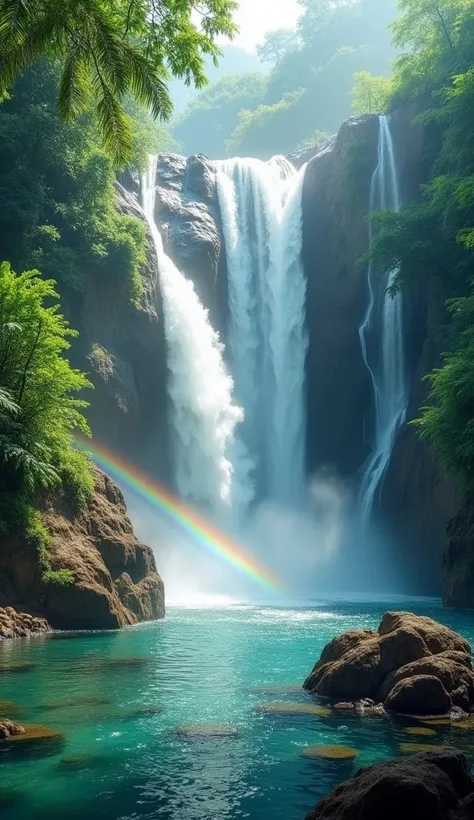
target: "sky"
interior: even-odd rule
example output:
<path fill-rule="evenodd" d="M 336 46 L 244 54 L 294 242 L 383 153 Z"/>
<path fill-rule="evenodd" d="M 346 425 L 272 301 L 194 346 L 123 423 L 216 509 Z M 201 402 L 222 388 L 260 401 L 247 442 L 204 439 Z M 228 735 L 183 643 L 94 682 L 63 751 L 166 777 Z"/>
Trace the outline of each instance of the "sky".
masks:
<path fill-rule="evenodd" d="M 294 27 L 301 10 L 296 0 L 240 0 L 240 9 L 235 15 L 235 20 L 240 28 L 240 34 L 235 38 L 234 43 L 248 51 L 253 51 L 258 43 L 262 42 L 267 31 L 285 27 Z"/>

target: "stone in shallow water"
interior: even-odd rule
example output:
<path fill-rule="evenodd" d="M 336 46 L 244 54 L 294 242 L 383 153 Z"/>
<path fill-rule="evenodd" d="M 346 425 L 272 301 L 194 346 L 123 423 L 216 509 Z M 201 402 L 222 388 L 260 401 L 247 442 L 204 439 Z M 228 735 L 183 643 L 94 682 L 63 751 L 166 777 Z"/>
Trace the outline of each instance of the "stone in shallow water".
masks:
<path fill-rule="evenodd" d="M 453 728 L 459 729 L 467 731 L 470 730 L 474 730 L 474 716 L 465 719 L 454 721 L 451 724 Z"/>
<path fill-rule="evenodd" d="M 288 694 L 301 693 L 303 690 L 301 684 L 269 684 L 255 687 L 251 687 L 248 691 L 255 694 L 269 693 L 274 694 Z"/>
<path fill-rule="evenodd" d="M 415 754 L 420 752 L 443 751 L 444 747 L 440 745 L 435 745 L 416 743 L 400 743 L 399 746 L 401 752 L 405 754 Z"/>
<path fill-rule="evenodd" d="M 95 766 L 100 759 L 98 756 L 84 754 L 82 755 L 71 755 L 62 757 L 58 764 L 61 769 L 70 770 L 75 770 L 89 768 Z"/>
<path fill-rule="evenodd" d="M 10 664 L 0 664 L 0 674 L 5 673 L 12 673 L 25 672 L 33 670 L 37 666 L 34 662 L 25 661 L 23 662 L 17 662 Z"/>
<path fill-rule="evenodd" d="M 182 737 L 199 739 L 214 738 L 229 738 L 238 736 L 239 731 L 237 727 L 231 725 L 221 724 L 188 724 L 177 728 L 175 732 L 178 736 Z"/>
<path fill-rule="evenodd" d="M 133 714 L 136 716 L 149 716 L 159 714 L 161 714 L 163 710 L 163 707 L 158 705 L 145 705 L 138 708 Z"/>
<path fill-rule="evenodd" d="M 268 702 L 257 705 L 256 710 L 264 714 L 280 716 L 315 716 L 324 718 L 328 717 L 332 714 L 332 710 L 326 707 L 315 704 L 305 703 L 279 702 Z"/>
<path fill-rule="evenodd" d="M 64 740 L 62 733 L 54 729 L 40 725 L 32 724 L 25 724 L 23 727 L 25 731 L 20 734 L 11 735 L 5 742 L 9 744 L 13 743 L 16 745 L 26 745 L 30 743 L 59 742 Z"/>
<path fill-rule="evenodd" d="M 450 726 L 451 722 L 450 718 L 446 717 L 438 717 L 427 717 L 422 719 L 422 722 L 427 724 L 429 726 Z"/>
<path fill-rule="evenodd" d="M 23 707 L 22 707 L 14 702 L 5 700 L 0 700 L 0 718 L 6 715 L 12 716 L 16 716 L 24 711 Z"/>
<path fill-rule="evenodd" d="M 105 661 L 103 665 L 110 670 L 118 670 L 130 668 L 131 669 L 141 668 L 149 664 L 149 658 L 142 656 L 129 656 L 131 657 L 116 658 Z"/>
<path fill-rule="evenodd" d="M 346 760 L 356 758 L 359 754 L 357 750 L 351 747 L 335 745 L 322 745 L 304 748 L 301 753 L 302 756 L 312 758 L 321 758 L 333 760 Z"/>
<path fill-rule="evenodd" d="M 436 734 L 435 730 L 427 727 L 406 727 L 405 732 L 411 735 L 420 736 L 435 736 Z"/>
<path fill-rule="evenodd" d="M 41 703 L 37 706 L 38 711 L 51 711 L 69 708 L 80 707 L 88 705 L 97 706 L 111 704 L 111 699 L 106 696 L 95 695 L 88 696 L 84 696 L 78 696 L 74 698 L 66 698 L 53 701 L 49 701 Z"/>

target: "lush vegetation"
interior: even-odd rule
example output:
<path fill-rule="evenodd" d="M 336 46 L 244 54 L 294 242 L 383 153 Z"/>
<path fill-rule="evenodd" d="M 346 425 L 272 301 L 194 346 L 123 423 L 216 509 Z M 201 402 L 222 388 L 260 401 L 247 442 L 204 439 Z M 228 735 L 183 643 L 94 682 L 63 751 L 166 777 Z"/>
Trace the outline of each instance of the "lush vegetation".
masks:
<path fill-rule="evenodd" d="M 0 527 L 3 532 L 20 531 L 37 547 L 45 579 L 64 583 L 69 577 L 63 572 L 57 575 L 51 570 L 47 552 L 48 534 L 34 505 L 38 492 L 44 489 L 61 486 L 77 508 L 85 504 L 93 488 L 92 479 L 86 457 L 72 446 L 72 431 L 79 429 L 87 434 L 88 428 L 81 411 L 87 404 L 76 395 L 90 385 L 85 376 L 72 368 L 64 354 L 69 347 L 69 339 L 75 335 L 59 311 L 53 282 L 42 278 L 35 269 L 16 275 L 6 261 L 0 265 Z"/>
<path fill-rule="evenodd" d="M 253 89 L 250 76 L 230 77 L 218 88 L 212 87 L 197 98 L 181 117 L 175 129 L 176 136 L 182 142 L 185 153 L 203 152 L 215 158 L 238 154 L 268 158 L 271 154 L 288 152 L 307 143 L 315 132 L 334 133 L 345 118 L 351 115 L 351 93 L 355 74 L 369 73 L 386 76 L 390 71 L 390 60 L 395 55 L 387 25 L 396 13 L 396 0 L 298 0 L 303 9 L 297 31 L 278 30 L 269 33 L 259 49 L 260 58 L 274 66 L 268 77 L 262 76 Z M 231 103 L 224 92 L 236 88 L 242 89 Z M 356 94 L 357 111 L 361 106 L 360 92 Z M 381 106 L 378 93 L 373 108 Z M 247 97 L 242 93 L 247 85 Z"/>
<path fill-rule="evenodd" d="M 474 127 L 474 0 L 399 0 L 403 15 L 393 26 L 395 43 L 409 52 L 400 57 L 395 65 L 391 106 L 407 100 L 417 100 L 419 109 L 418 121 L 425 125 L 431 159 L 431 175 L 422 192 L 422 201 L 404 208 L 400 214 L 380 213 L 375 216 L 376 237 L 370 253 L 382 269 L 399 270 L 395 287 L 409 287 L 414 280 L 435 280 L 447 300 L 449 322 L 446 335 L 448 345 L 443 365 L 430 376 L 431 390 L 430 398 L 417 423 L 421 435 L 431 441 L 445 464 L 457 474 L 471 491 L 474 487 Z"/>
<path fill-rule="evenodd" d="M 143 222 L 119 211 L 116 206 L 116 171 L 126 166 L 139 173 L 145 169 L 148 154 L 177 147 L 175 141 L 158 121 L 170 118 L 172 107 L 167 82 L 173 76 L 200 87 L 205 84 L 204 67 L 207 60 L 216 60 L 220 52 L 214 40 L 220 34 L 233 35 L 233 0 L 205 0 L 197 5 L 185 0 L 0 0 L 0 260 L 10 260 L 0 265 L 0 532 L 23 536 L 37 551 L 44 582 L 73 583 L 72 573 L 52 567 L 48 551 L 49 535 L 40 513 L 42 494 L 52 492 L 66 496 L 72 509 L 85 505 L 94 487 L 88 459 L 73 446 L 73 433 L 87 432 L 82 391 L 90 386 L 86 377 L 69 365 L 67 354 L 74 332 L 58 309 L 58 292 L 78 315 L 89 282 L 100 278 L 111 292 L 140 310 L 142 291 L 140 270 L 145 258 L 146 236 Z M 107 352 L 95 345 L 93 355 Z"/>
<path fill-rule="evenodd" d="M 264 74 L 255 72 L 232 75 L 223 78 L 201 93 L 186 110 L 185 115 L 176 122 L 173 133 L 182 145 L 186 155 L 201 151 L 213 158 L 221 158 L 226 156 L 228 136 L 236 129 L 241 111 L 250 112 L 259 106 L 265 92 L 266 79 Z"/>
<path fill-rule="evenodd" d="M 207 54 L 217 59 L 220 51 L 214 41 L 218 34 L 233 35 L 235 29 L 231 15 L 237 4 L 231 0 L 204 0 L 198 4 L 190 0 L 55 0 L 0 0 L 0 91 L 7 90 L 24 71 L 43 57 L 60 62 L 61 70 L 57 99 L 59 113 L 64 121 L 68 122 L 92 108 L 105 146 L 117 165 L 128 164 L 132 157 L 132 124 L 125 110 L 125 98 L 130 94 L 157 118 L 169 119 L 173 110 L 166 83 L 170 75 L 181 77 L 199 87 L 205 84 L 204 59 Z"/>

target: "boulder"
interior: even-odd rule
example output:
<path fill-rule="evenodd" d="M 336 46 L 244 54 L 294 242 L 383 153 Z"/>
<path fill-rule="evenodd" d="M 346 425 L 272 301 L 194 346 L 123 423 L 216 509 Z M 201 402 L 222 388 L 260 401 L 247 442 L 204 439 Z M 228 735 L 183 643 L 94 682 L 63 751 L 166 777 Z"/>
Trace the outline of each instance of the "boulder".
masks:
<path fill-rule="evenodd" d="M 308 815 L 307 820 L 379 820 L 388 820 L 469 820 L 473 817 L 474 795 L 474 780 L 469 773 L 465 757 L 461 752 L 447 748 L 436 751 L 426 752 L 360 769 L 351 779 L 339 786 L 316 806 L 315 810 Z"/>
<path fill-rule="evenodd" d="M 416 675 L 404 679 L 395 684 L 385 701 L 385 709 L 393 711 L 416 714 L 434 714 L 447 712 L 451 706 L 452 702 L 440 679 L 432 675 Z"/>
<path fill-rule="evenodd" d="M 321 695 L 342 699 L 358 699 L 366 697 L 375 697 L 383 678 L 383 670 L 380 663 L 380 648 L 378 639 L 374 638 L 370 640 L 363 640 L 360 646 L 357 646 L 345 653 L 342 658 L 325 666 L 323 674 L 317 686 L 317 692 Z"/>
<path fill-rule="evenodd" d="M 312 672 L 304 683 L 304 688 L 317 694 L 338 700 L 351 701 L 370 698 L 383 703 L 390 710 L 411 713 L 444 713 L 455 707 L 467 712 L 474 703 L 474 673 L 472 669 L 471 648 L 469 642 L 455 632 L 427 617 L 405 612 L 386 612 L 377 631 L 351 630 L 333 639 L 324 649 Z M 371 710 L 355 706 L 356 710 L 366 714 Z M 375 709 L 380 714 L 380 704 Z"/>
<path fill-rule="evenodd" d="M 400 627 L 410 627 L 421 635 L 431 653 L 435 654 L 446 651 L 458 651 L 471 656 L 471 648 L 469 642 L 460 635 L 447 627 L 428 617 L 415 615 L 408 612 L 386 612 L 383 617 L 378 631 L 381 636 L 392 633 Z"/>

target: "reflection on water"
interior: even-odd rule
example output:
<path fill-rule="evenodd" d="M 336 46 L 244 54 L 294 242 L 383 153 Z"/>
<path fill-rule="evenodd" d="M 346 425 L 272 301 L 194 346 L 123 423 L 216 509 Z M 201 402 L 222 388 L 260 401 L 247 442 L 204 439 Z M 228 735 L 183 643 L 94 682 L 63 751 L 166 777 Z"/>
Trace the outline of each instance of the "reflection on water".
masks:
<path fill-rule="evenodd" d="M 62 818 L 104 820 L 232 820 L 236 818 L 302 820 L 318 799 L 360 767 L 401 753 L 417 743 L 434 746 L 448 743 L 464 748 L 471 759 L 474 755 L 472 734 L 442 722 L 432 723 L 427 734 L 415 720 L 359 717 L 355 714 L 304 708 L 318 702 L 299 688 L 327 640 L 347 628 L 375 628 L 386 608 L 410 609 L 436 617 L 470 638 L 474 638 L 474 615 L 444 611 L 434 601 L 358 602 L 350 604 L 336 601 L 281 607 L 250 606 L 231 600 L 213 599 L 171 608 L 165 621 L 118 632 L 82 634 L 3 643 L 0 647 L 0 667 L 13 666 L 0 677 L 0 698 L 22 708 L 20 721 L 55 728 L 66 738 L 61 745 L 10 750 L 8 744 L 0 744 L 0 812 L 6 820 L 52 820 Z M 307 748 L 336 746 L 358 750 L 357 758 L 306 757 L 303 753 Z M 295 708 L 257 708 L 268 701 L 302 705 Z M 33 664 L 19 673 L 14 667 L 26 663 Z"/>

